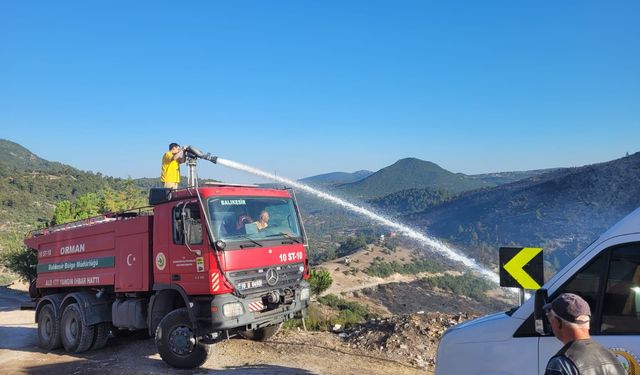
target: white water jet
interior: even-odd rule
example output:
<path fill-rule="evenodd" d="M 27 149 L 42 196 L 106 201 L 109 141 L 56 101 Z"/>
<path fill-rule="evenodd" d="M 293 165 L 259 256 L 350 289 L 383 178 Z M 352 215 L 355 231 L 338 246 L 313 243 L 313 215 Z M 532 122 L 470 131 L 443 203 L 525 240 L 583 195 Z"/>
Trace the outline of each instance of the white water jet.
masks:
<path fill-rule="evenodd" d="M 479 264 L 474 260 L 447 246 L 441 242 L 405 225 L 393 221 L 383 215 L 358 206 L 339 198 L 301 183 L 269 173 L 253 167 L 218 157 L 216 163 L 222 165 L 286 184 L 314 195 L 319 198 L 332 202 L 361 215 L 376 221 L 384 225 L 395 229 L 407 236 L 418 241 L 452 260 L 456 261 L 477 272 L 496 284 L 500 282 L 497 274 Z"/>

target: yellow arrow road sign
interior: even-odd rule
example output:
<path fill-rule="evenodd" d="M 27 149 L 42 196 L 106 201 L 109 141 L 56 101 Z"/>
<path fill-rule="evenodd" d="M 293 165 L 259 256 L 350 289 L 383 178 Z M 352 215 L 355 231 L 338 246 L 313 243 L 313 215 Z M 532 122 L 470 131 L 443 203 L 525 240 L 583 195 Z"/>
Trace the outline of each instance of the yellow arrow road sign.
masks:
<path fill-rule="evenodd" d="M 527 265 L 532 259 L 542 251 L 542 248 L 524 248 L 516 254 L 511 260 L 506 263 L 503 267 L 524 289 L 536 290 L 542 287 L 527 273 L 522 268 Z"/>

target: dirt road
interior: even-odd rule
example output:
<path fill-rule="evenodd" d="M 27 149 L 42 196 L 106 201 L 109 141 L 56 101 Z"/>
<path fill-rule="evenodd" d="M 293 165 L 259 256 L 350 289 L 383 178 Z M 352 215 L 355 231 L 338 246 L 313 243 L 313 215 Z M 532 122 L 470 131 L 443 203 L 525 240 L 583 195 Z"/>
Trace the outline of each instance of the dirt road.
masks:
<path fill-rule="evenodd" d="M 178 371 L 167 366 L 157 354 L 153 340 L 134 336 L 123 338 L 112 338 L 104 349 L 80 354 L 69 355 L 63 350 L 47 353 L 37 347 L 37 327 L 34 321 L 34 311 L 20 311 L 19 304 L 27 299 L 24 293 L 0 287 L 0 368 L 4 374 L 22 373 L 45 374 L 55 373 L 78 374 L 96 373 L 107 374 L 167 374 L 177 372 L 187 374 L 316 374 L 431 374 L 414 367 L 382 358 L 382 354 L 348 347 L 337 335 L 325 332 L 283 331 L 269 342 L 255 342 L 239 339 L 232 339 L 216 345 L 211 356 L 202 368 L 189 371 Z"/>

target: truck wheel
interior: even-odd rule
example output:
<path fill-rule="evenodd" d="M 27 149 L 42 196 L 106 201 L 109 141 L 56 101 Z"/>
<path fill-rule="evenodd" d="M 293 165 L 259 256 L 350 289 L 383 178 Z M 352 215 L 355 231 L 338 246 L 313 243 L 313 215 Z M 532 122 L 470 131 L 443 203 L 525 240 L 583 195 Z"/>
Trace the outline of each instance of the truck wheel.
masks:
<path fill-rule="evenodd" d="M 95 350 L 102 349 L 106 344 L 109 337 L 110 332 L 111 328 L 111 324 L 103 322 L 104 323 L 99 323 L 95 325 L 95 333 L 93 342 L 91 346 L 91 350 Z"/>
<path fill-rule="evenodd" d="M 187 308 L 181 308 L 172 311 L 161 320 L 156 330 L 155 337 L 155 341 L 157 349 L 162 359 L 168 364 L 173 367 L 180 368 L 193 368 L 201 366 L 206 361 L 211 349 L 210 346 L 199 342 L 193 331 Z"/>
<path fill-rule="evenodd" d="M 52 304 L 47 304 L 40 310 L 38 318 L 38 346 L 47 350 L 51 350 L 59 348 L 61 346 L 60 321 L 56 318 Z"/>
<path fill-rule="evenodd" d="M 78 353 L 86 351 L 90 348 L 93 342 L 95 333 L 94 326 L 87 326 L 83 315 L 77 303 L 72 303 L 66 307 L 62 315 L 61 324 L 61 333 L 62 343 L 66 351 L 72 353 Z"/>
<path fill-rule="evenodd" d="M 264 327 L 254 330 L 248 330 L 240 332 L 240 334 L 243 338 L 255 341 L 265 341 L 276 335 L 280 330 L 283 324 L 282 322 L 278 324 Z"/>

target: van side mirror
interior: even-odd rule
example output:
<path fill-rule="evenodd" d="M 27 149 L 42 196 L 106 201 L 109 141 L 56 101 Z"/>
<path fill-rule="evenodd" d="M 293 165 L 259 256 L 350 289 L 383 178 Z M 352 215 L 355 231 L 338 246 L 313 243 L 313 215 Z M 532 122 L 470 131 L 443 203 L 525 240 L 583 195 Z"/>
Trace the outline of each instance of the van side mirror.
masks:
<path fill-rule="evenodd" d="M 545 312 L 542 307 L 547 303 L 548 298 L 548 294 L 547 289 L 541 288 L 536 290 L 535 294 L 534 307 L 534 313 L 535 329 L 537 333 L 544 336 L 549 335 L 553 332 L 548 328 L 548 324 Z"/>

